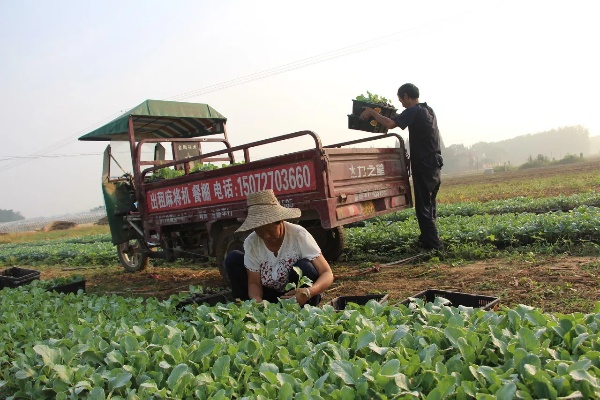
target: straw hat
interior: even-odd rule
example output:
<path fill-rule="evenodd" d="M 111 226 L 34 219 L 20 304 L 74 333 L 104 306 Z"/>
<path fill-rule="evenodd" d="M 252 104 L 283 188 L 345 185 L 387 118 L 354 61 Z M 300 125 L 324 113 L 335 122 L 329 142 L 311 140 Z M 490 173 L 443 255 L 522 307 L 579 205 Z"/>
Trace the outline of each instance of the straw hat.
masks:
<path fill-rule="evenodd" d="M 248 209 L 247 216 L 244 222 L 235 232 L 247 231 L 265 225 L 279 221 L 284 220 L 299 218 L 301 214 L 301 210 L 297 208 L 288 208 L 281 206 L 272 189 L 258 192 L 247 194 L 247 201 Z"/>

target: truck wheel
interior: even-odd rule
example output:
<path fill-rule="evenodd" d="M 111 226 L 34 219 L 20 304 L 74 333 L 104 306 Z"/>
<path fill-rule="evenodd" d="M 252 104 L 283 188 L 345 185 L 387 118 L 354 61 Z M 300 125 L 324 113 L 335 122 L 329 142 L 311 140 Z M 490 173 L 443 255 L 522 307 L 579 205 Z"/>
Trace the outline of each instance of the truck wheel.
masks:
<path fill-rule="evenodd" d="M 119 260 L 121 264 L 127 272 L 136 272 L 145 269 L 149 263 L 148 255 L 142 252 L 142 246 L 139 239 L 132 239 L 128 241 L 120 244 L 117 247 Z"/>
<path fill-rule="evenodd" d="M 238 250 L 243 251 L 243 244 L 245 239 L 249 233 L 245 232 L 236 233 L 235 231 L 239 228 L 239 225 L 224 227 L 218 238 L 215 252 L 217 265 L 221 275 L 226 282 L 229 282 L 229 278 L 227 272 L 223 263 L 228 253 L 234 250 Z"/>
<path fill-rule="evenodd" d="M 324 229 L 320 226 L 315 226 L 307 228 L 307 229 L 315 239 L 320 248 L 325 259 L 329 262 L 336 261 L 340 257 L 344 250 L 346 241 L 345 237 L 344 228 L 340 226 L 330 229 Z"/>

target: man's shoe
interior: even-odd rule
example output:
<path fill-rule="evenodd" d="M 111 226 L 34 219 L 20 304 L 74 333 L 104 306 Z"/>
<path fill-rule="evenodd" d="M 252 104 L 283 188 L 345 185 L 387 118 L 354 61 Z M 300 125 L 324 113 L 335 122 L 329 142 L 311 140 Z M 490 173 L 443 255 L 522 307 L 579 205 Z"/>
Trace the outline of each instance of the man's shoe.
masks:
<path fill-rule="evenodd" d="M 417 246 L 423 249 L 428 250 L 444 250 L 444 247 L 442 243 L 440 241 L 439 243 L 434 245 L 433 244 L 425 243 L 420 237 L 417 241 Z"/>

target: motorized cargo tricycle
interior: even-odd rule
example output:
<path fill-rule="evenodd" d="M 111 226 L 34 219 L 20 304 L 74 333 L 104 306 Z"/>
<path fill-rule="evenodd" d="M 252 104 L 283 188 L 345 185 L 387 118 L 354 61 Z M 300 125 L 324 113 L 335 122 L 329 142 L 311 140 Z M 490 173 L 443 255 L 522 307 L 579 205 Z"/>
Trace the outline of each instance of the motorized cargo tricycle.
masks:
<path fill-rule="evenodd" d="M 146 268 L 149 258 L 158 257 L 171 261 L 181 258 L 214 257 L 223 277 L 228 278 L 221 262 L 230 250 L 243 249 L 243 242 L 248 232 L 236 233 L 246 214 L 246 194 L 272 188 L 283 206 L 301 208 L 302 214 L 297 222 L 309 230 L 319 244 L 326 259 L 334 262 L 343 252 L 345 241 L 343 226 L 412 206 L 408 158 L 402 137 L 394 134 L 380 135 L 324 146 L 316 133 L 306 130 L 235 146 L 229 143 L 226 128 L 226 118 L 207 104 L 147 100 L 109 123 L 83 136 L 78 140 L 111 141 L 104 153 L 102 187 L 113 244 L 117 246 L 120 261 L 126 271 L 133 272 Z M 262 146 L 284 144 L 295 138 L 309 139 L 311 147 L 252 161 L 249 153 Z M 117 143 L 127 144 L 128 163 L 119 162 L 113 149 Z M 397 139 L 393 147 L 373 148 L 372 141 Z M 221 146 L 216 150 L 204 152 L 208 144 Z M 236 163 L 234 154 L 243 154 L 243 162 Z M 215 168 L 217 162 L 224 163 L 223 168 Z"/>

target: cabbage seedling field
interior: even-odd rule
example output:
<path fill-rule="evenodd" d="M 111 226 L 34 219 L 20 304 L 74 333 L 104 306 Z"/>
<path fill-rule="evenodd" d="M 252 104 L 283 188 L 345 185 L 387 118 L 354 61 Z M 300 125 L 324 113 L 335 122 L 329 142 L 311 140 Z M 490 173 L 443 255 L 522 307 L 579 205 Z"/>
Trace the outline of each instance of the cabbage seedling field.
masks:
<path fill-rule="evenodd" d="M 587 243 L 595 243 L 600 236 L 600 208 L 600 195 L 595 192 L 541 199 L 520 198 L 511 200 L 491 201 L 487 203 L 458 203 L 450 205 L 440 205 L 438 224 L 440 235 L 446 246 L 445 258 L 460 257 L 469 259 L 488 258 L 497 253 L 489 250 L 528 245 L 545 246 L 560 246 Z M 111 243 L 109 234 L 97 234 L 70 238 L 32 241 L 24 245 L 20 243 L 0 244 L 0 265 L 112 265 L 118 263 L 115 248 Z M 346 229 L 347 241 L 346 260 L 381 259 L 382 249 L 385 257 L 411 255 L 420 252 L 415 242 L 419 234 L 413 210 L 406 210 L 369 221 L 358 227 Z M 465 245 L 472 248 L 472 252 L 465 251 Z"/>
<path fill-rule="evenodd" d="M 296 304 L 234 303 L 212 307 L 189 307 L 179 312 L 174 309 L 178 297 L 162 301 L 78 294 L 62 296 L 35 287 L 3 290 L 3 312 L 0 316 L 0 389 L 16 398 L 53 399 L 174 399 L 191 398 L 222 399 L 241 398 L 274 399 L 429 399 L 596 398 L 600 397 L 600 305 L 590 314 L 544 314 L 530 307 L 520 306 L 495 312 L 442 306 L 438 303 L 386 306 L 371 302 L 364 307 L 351 307 L 340 313 L 331 307 L 298 309 Z"/>

